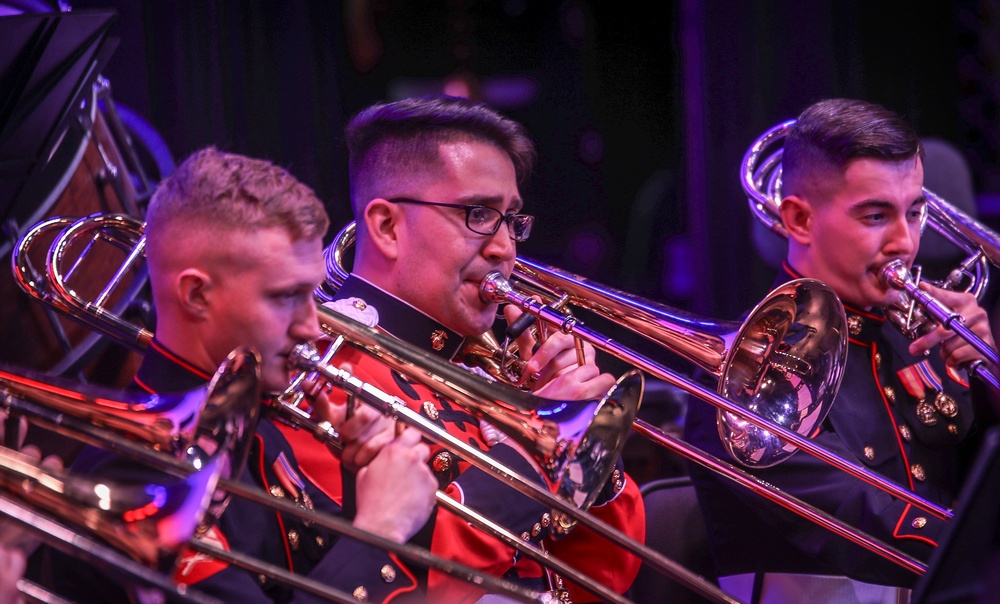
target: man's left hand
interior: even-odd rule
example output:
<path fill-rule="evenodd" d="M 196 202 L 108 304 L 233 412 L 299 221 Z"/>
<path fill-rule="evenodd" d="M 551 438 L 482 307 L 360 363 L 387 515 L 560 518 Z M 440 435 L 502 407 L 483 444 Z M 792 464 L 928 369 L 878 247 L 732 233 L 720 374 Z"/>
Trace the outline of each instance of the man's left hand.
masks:
<path fill-rule="evenodd" d="M 965 326 L 992 348 L 996 349 L 986 311 L 980 307 L 977 300 L 972 294 L 942 289 L 921 281 L 920 288 L 963 317 Z M 930 332 L 913 341 L 909 347 L 909 353 L 916 355 L 923 354 L 940 343 L 942 357 L 947 365 L 958 368 L 969 362 L 985 358 L 973 346 L 955 332 L 942 326 L 938 326 Z"/>
<path fill-rule="evenodd" d="M 596 364 L 596 350 L 589 344 L 583 344 L 583 364 L 580 363 L 576 340 L 573 336 L 559 332 L 552 334 L 536 347 L 536 343 L 530 330 L 526 330 L 517 340 L 518 348 L 522 359 L 527 361 L 523 374 L 526 376 L 537 375 L 532 388 L 537 395 L 562 400 L 589 400 L 603 396 L 615 383 L 615 377 L 608 373 L 602 373 Z M 511 323 L 520 316 L 521 311 L 511 305 L 505 305 L 504 312 L 506 320 Z"/>

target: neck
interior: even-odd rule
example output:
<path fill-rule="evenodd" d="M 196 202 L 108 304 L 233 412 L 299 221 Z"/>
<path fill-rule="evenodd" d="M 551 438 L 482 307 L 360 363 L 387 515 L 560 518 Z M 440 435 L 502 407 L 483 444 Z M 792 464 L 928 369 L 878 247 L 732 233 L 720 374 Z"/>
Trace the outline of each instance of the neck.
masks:
<path fill-rule="evenodd" d="M 198 327 L 185 322 L 174 321 L 167 317 L 158 317 L 156 335 L 157 341 L 188 363 L 210 375 L 214 373 L 218 367 L 219 363 L 215 362 L 199 335 Z"/>

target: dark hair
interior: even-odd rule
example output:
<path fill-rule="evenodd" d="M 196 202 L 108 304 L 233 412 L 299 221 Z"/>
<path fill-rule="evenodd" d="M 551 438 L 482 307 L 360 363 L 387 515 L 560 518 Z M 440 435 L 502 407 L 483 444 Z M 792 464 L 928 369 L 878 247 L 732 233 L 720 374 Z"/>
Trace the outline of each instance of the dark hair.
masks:
<path fill-rule="evenodd" d="M 147 237 L 151 246 L 173 225 L 209 228 L 216 232 L 273 227 L 284 227 L 293 239 L 322 237 L 330 224 L 324 207 L 313 191 L 282 168 L 268 161 L 225 152 L 209 147 L 195 153 L 185 160 L 171 176 L 161 182 L 153 195 L 147 214 Z"/>
<path fill-rule="evenodd" d="M 507 153 L 513 163 L 517 180 L 521 182 L 532 170 L 535 159 L 535 148 L 522 125 L 499 114 L 487 105 L 459 97 L 431 96 L 373 105 L 357 114 L 346 127 L 346 140 L 350 155 L 351 204 L 357 217 L 370 199 L 389 193 L 381 189 L 389 182 L 410 180 L 415 172 L 424 172 L 440 163 L 438 146 L 443 143 L 468 140 L 492 144 Z"/>
<path fill-rule="evenodd" d="M 850 161 L 861 158 L 870 158 L 893 162 L 905 162 L 923 155 L 923 149 L 918 136 L 911 126 L 897 114 L 878 105 L 858 100 L 842 99 L 828 99 L 815 103 L 804 110 L 786 136 L 782 160 L 783 188 L 785 194 L 798 194 L 811 174 L 818 171 L 842 173 Z"/>

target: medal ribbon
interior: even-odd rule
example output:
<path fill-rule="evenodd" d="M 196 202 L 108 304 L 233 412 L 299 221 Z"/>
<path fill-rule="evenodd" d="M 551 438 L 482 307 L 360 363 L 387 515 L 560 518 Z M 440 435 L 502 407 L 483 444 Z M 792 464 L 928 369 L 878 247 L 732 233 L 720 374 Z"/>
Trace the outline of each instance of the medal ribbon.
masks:
<path fill-rule="evenodd" d="M 929 387 L 933 390 L 938 391 L 942 390 L 942 384 L 940 379 L 927 359 L 897 371 L 897 375 L 904 388 L 910 395 L 919 400 L 925 399 L 925 387 Z"/>

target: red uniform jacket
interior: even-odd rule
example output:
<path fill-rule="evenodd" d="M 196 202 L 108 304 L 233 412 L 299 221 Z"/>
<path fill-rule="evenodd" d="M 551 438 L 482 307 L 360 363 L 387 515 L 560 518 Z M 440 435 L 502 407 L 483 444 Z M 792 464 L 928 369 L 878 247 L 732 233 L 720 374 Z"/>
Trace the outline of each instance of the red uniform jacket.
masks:
<path fill-rule="evenodd" d="M 621 594 L 629 588 L 637 573 L 641 561 L 581 527 L 559 541 L 548 538 L 549 509 L 465 462 L 441 446 L 432 444 L 431 464 L 446 494 L 517 534 L 526 535 L 575 568 Z M 351 365 L 354 376 L 406 401 L 410 408 L 446 428 L 449 433 L 483 450 L 524 476 L 537 477 L 532 465 L 513 448 L 503 443 L 490 446 L 478 420 L 463 408 L 420 385 L 412 383 L 364 353 L 345 346 L 334 359 L 335 366 Z M 462 338 L 411 307 L 354 276 L 339 290 L 335 309 L 447 359 L 453 355 Z M 457 560 L 495 576 L 504 576 L 538 589 L 547 589 L 548 582 L 542 567 L 448 511 L 439 509 L 434 517 L 430 550 L 443 557 Z M 645 533 L 644 510 L 637 486 L 625 473 L 616 473 L 590 512 L 641 542 Z M 341 474 L 328 450 L 306 434 L 285 434 L 294 447 L 302 471 L 337 502 L 342 496 Z M 474 602 L 483 595 L 482 590 L 434 571 L 428 577 L 428 602 Z M 594 600 L 588 592 L 568 584 L 574 602 Z"/>

